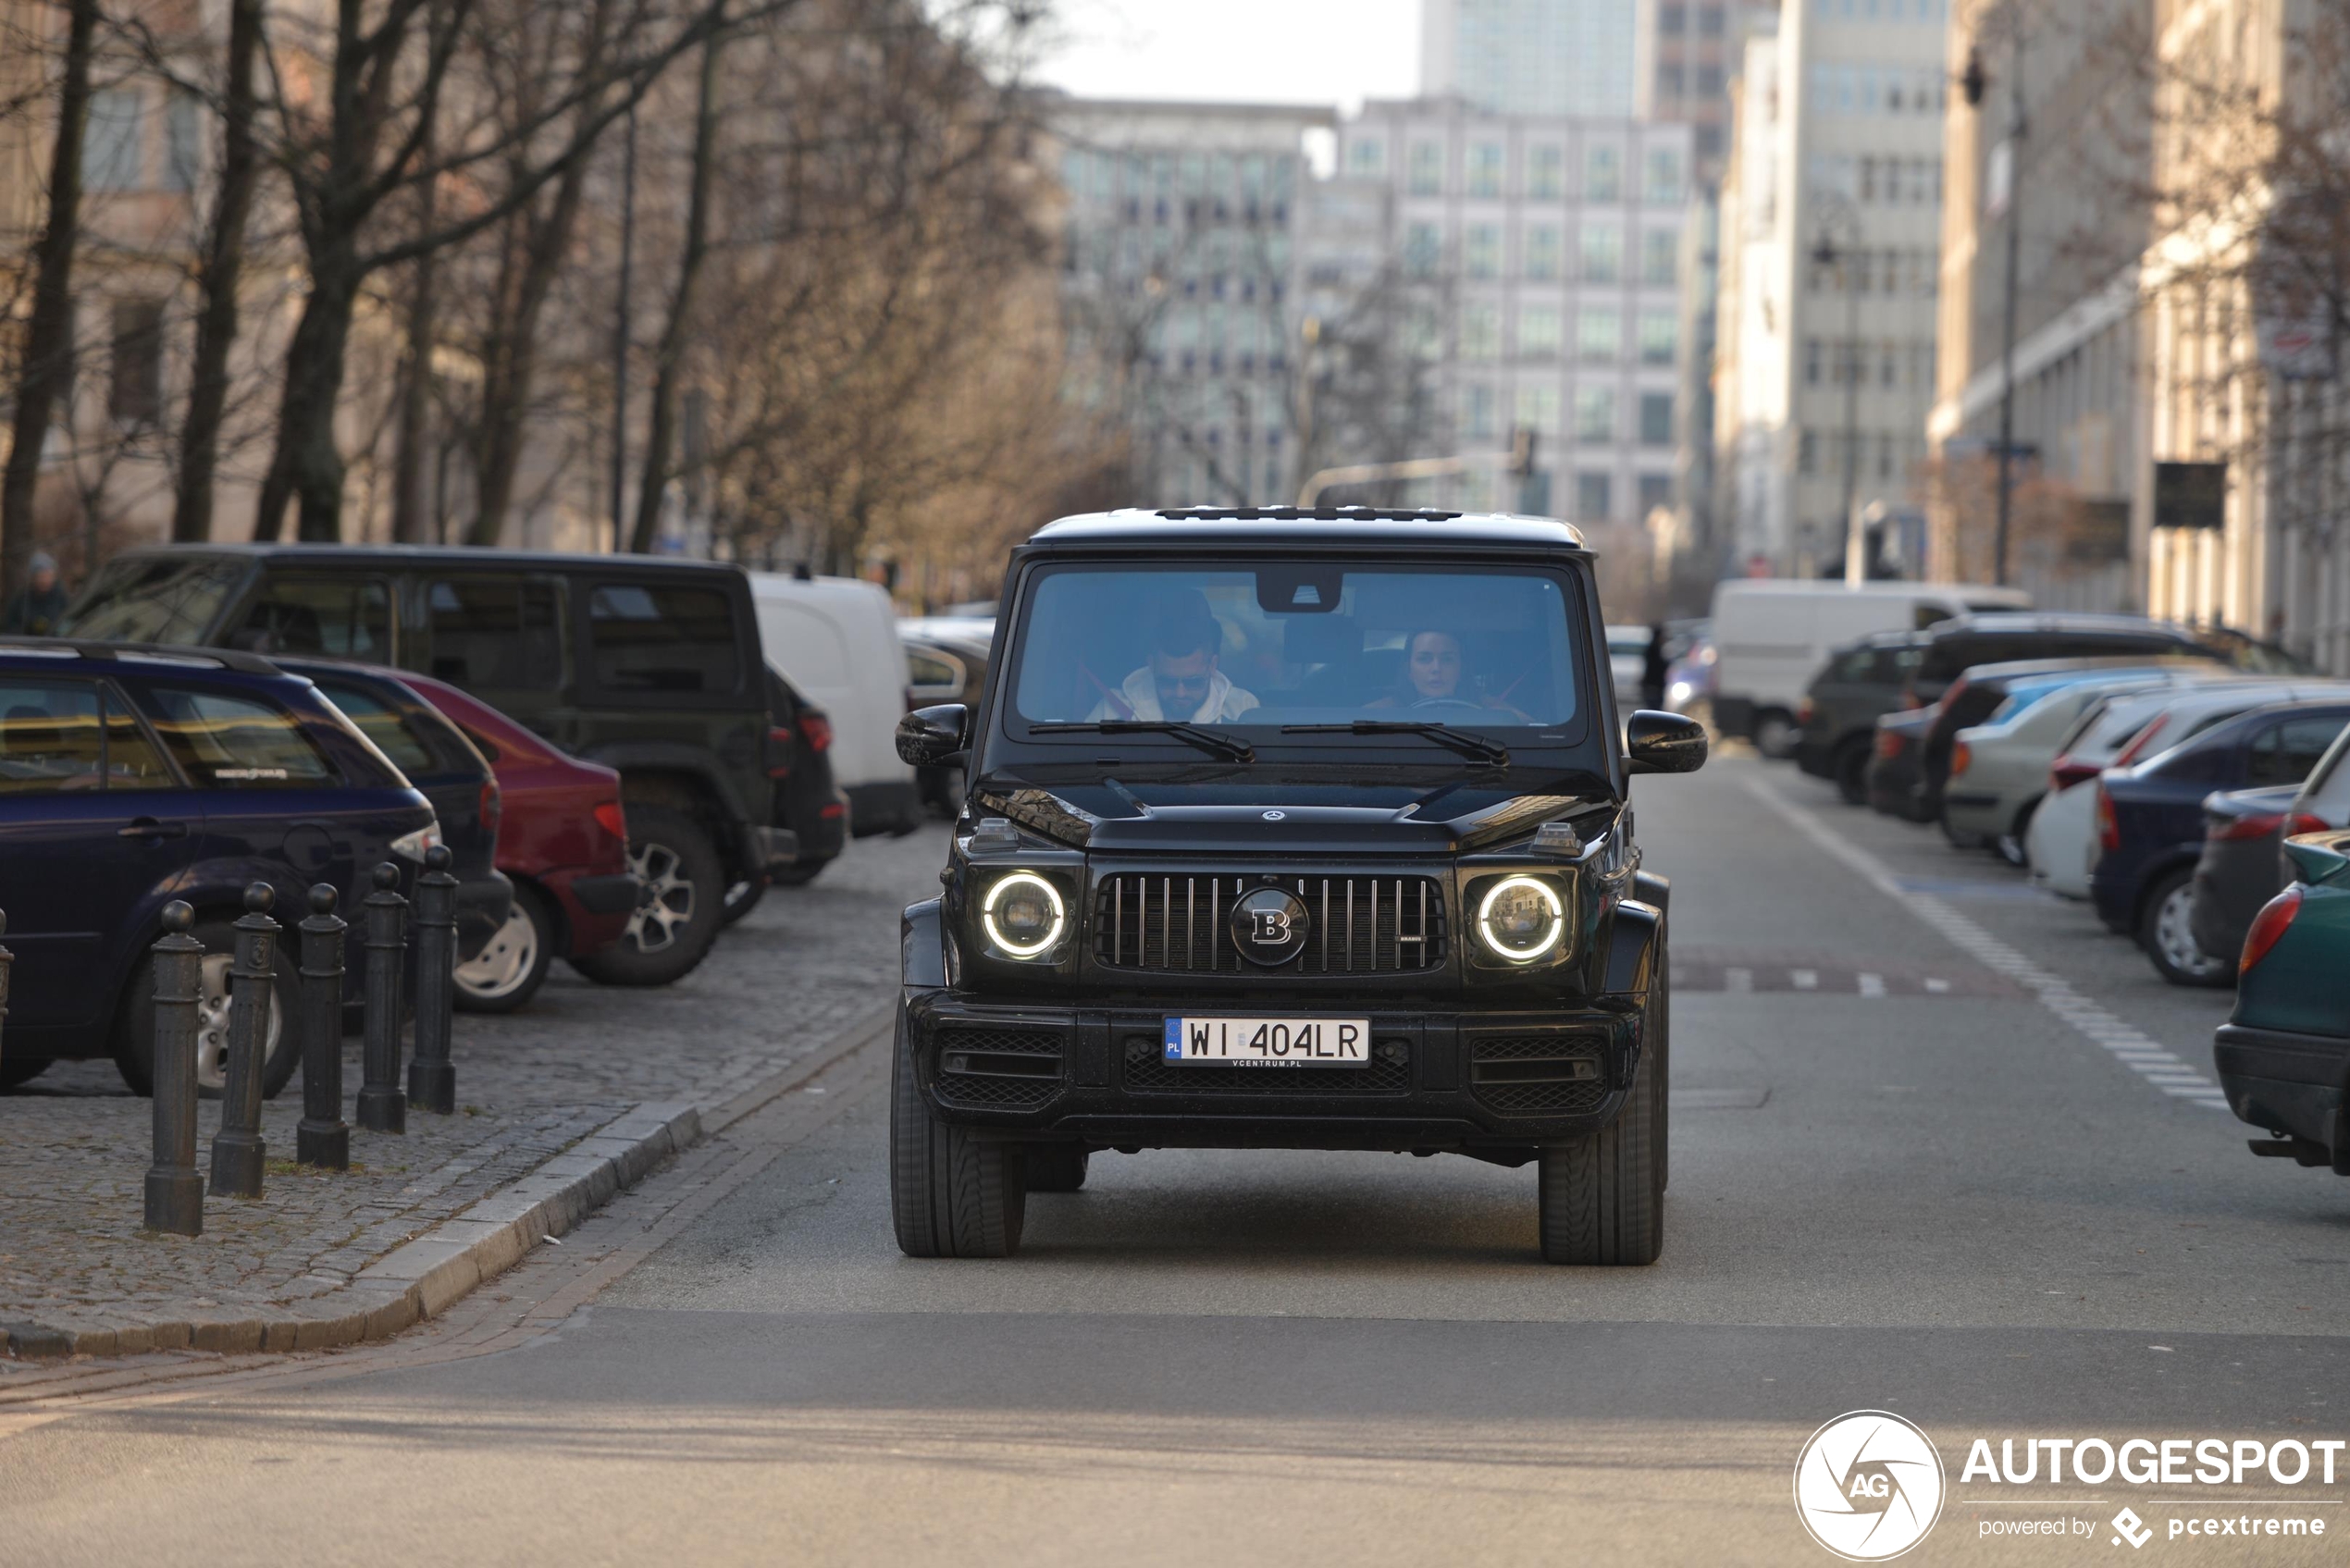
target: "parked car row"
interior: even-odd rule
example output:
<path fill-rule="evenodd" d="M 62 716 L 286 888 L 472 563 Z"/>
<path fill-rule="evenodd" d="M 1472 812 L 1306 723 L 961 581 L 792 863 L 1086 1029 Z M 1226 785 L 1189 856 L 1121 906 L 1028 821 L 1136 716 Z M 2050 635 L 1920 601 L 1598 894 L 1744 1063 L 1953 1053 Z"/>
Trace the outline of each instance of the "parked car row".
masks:
<path fill-rule="evenodd" d="M 2164 980 L 2183 986 L 2239 986 L 2235 1014 L 2215 1046 L 2220 1076 L 2238 1117 L 2271 1134 L 2253 1149 L 2350 1174 L 2344 1102 L 2350 1068 L 2350 681 L 2322 677 L 2263 645 L 2126 617 L 2052 616 L 2000 611 L 1955 615 L 1923 629 L 1877 631 L 1828 652 L 1798 706 L 1804 735 L 1795 752 L 1805 771 L 1832 779 L 1844 798 L 1911 821 L 1936 824 L 1956 849 L 1998 851 L 2052 894 L 2087 903 L 2106 928 L 2136 943 Z"/>

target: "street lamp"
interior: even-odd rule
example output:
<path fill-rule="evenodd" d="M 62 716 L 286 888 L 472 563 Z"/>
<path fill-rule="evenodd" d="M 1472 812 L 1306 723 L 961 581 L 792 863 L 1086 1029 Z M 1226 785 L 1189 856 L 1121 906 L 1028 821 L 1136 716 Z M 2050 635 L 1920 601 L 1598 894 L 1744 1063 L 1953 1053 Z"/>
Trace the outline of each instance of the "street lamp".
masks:
<path fill-rule="evenodd" d="M 1858 437 L 1859 389 L 1861 378 L 1859 314 L 1859 294 L 1846 265 L 1858 249 L 1859 221 L 1848 204 L 1838 202 L 1824 206 L 1821 229 L 1810 255 L 1816 267 L 1836 272 L 1846 297 L 1846 350 L 1843 357 L 1845 379 L 1843 513 L 1846 536 L 1845 579 L 1849 586 L 1860 586 L 1866 579 L 1865 533 L 1857 504 L 1859 449 Z M 1829 230 L 1840 227 L 1848 237 L 1840 247 Z"/>
<path fill-rule="evenodd" d="M 2003 7 L 2010 48 L 2008 95 L 2010 108 L 2002 210 L 2006 221 L 2004 297 L 1996 520 L 1994 549 L 1994 583 L 2007 585 L 2012 496 L 2014 364 L 2019 282 L 2021 212 L 2019 200 L 2022 144 L 2026 131 L 2021 75 L 2022 31 L 2020 14 L 2011 3 Z M 1971 46 L 1960 84 L 1969 107 L 1979 110 L 1990 81 L 1979 45 Z"/>

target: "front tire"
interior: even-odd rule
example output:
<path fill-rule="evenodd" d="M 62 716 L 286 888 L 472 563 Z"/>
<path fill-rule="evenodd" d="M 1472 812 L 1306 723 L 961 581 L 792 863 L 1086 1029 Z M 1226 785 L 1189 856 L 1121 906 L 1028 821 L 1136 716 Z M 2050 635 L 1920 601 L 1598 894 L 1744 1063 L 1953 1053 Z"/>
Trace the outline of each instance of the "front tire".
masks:
<path fill-rule="evenodd" d="M 2188 988 L 2220 988 L 2233 980 L 2234 967 L 2227 957 L 2206 954 L 2193 932 L 2194 887 L 2192 869 L 2182 867 L 2164 875 L 2147 894 L 2140 924 L 2140 942 L 2158 971 L 2168 982 Z"/>
<path fill-rule="evenodd" d="M 912 1257 L 1008 1258 L 1020 1246 L 1026 1205 L 1022 1150 L 1017 1143 L 981 1141 L 965 1129 L 944 1124 L 932 1116 L 916 1081 L 903 1008 L 898 1016 L 893 1062 L 891 1114 L 891 1197 L 896 1237 L 902 1252 Z"/>
<path fill-rule="evenodd" d="M 1580 1266 L 1645 1266 L 1661 1255 L 1663 1228 L 1662 1203 L 1665 1172 L 1662 1136 L 1665 1122 L 1656 1102 L 1664 1073 L 1658 1059 L 1644 1048 L 1632 1089 L 1617 1116 L 1598 1132 L 1575 1142 L 1544 1145 L 1538 1160 L 1540 1251 L 1545 1262 Z M 1647 1023 L 1653 1028 L 1660 1012 L 1661 982 L 1652 982 Z"/>
<path fill-rule="evenodd" d="M 612 947 L 571 961 L 575 969 L 592 981 L 608 984 L 648 987 L 670 984 L 692 970 L 707 955 L 719 932 L 726 878 L 720 858 L 707 832 L 690 812 L 670 807 L 631 804 L 626 810 L 629 863 L 649 889 L 649 896 L 631 913 L 626 930 Z"/>
<path fill-rule="evenodd" d="M 1871 757 L 1871 745 L 1866 739 L 1847 742 L 1835 753 L 1832 764 L 1832 774 L 1841 799 L 1849 806 L 1865 806 L 1868 799 L 1866 774 Z"/>

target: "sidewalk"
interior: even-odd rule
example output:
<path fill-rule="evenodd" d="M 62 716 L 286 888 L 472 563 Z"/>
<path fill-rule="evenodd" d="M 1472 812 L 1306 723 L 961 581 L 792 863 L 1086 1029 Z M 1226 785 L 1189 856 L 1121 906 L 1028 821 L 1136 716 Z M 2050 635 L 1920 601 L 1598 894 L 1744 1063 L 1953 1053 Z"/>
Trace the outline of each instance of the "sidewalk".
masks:
<path fill-rule="evenodd" d="M 191 1239 L 142 1232 L 142 1190 L 150 1154 L 150 1105 L 125 1093 L 111 1063 L 62 1064 L 0 1101 L 0 1327 L 11 1358 L 187 1348 L 225 1351 L 307 1348 L 387 1334 L 434 1313 L 699 1136 L 699 1112 L 748 1093 L 867 1023 L 895 993 L 898 909 L 935 888 L 942 829 L 901 840 L 861 840 L 813 885 L 773 891 L 685 982 L 662 991 L 594 987 L 559 964 L 529 1010 L 509 1018 L 459 1015 L 455 1035 L 459 1114 L 443 1117 L 411 1110 L 404 1137 L 352 1130 L 352 1171 L 323 1174 L 291 1165 L 301 1100 L 299 1077 L 264 1113 L 271 1166 L 260 1201 L 206 1200 L 204 1235 Z M 204 1168 L 218 1106 L 200 1107 L 199 1167 Z M 346 1052 L 346 1092 L 360 1081 L 355 1041 Z"/>

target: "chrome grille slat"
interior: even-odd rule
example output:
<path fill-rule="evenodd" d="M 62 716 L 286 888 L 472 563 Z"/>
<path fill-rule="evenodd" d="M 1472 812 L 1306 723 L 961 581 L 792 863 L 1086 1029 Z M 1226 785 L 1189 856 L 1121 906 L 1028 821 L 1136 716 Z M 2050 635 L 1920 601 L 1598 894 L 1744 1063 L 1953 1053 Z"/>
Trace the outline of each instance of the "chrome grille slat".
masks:
<path fill-rule="evenodd" d="M 1167 972 L 1200 971 L 1275 977 L 1280 974 L 1403 974 L 1435 969 L 1445 961 L 1442 885 L 1426 875 L 1311 874 L 1279 877 L 1232 875 L 1231 890 L 1237 900 L 1252 888 L 1273 886 L 1293 893 L 1321 924 L 1318 940 L 1310 940 L 1302 955 L 1287 964 L 1260 968 L 1244 958 L 1223 917 L 1224 875 L 1126 871 L 1103 874 L 1095 883 L 1094 960 L 1104 967 Z M 1200 927 L 1199 886 L 1207 883 L 1206 926 Z M 1181 957 L 1177 958 L 1178 906 L 1181 909 Z M 1127 938 L 1131 893 L 1134 935 Z"/>

